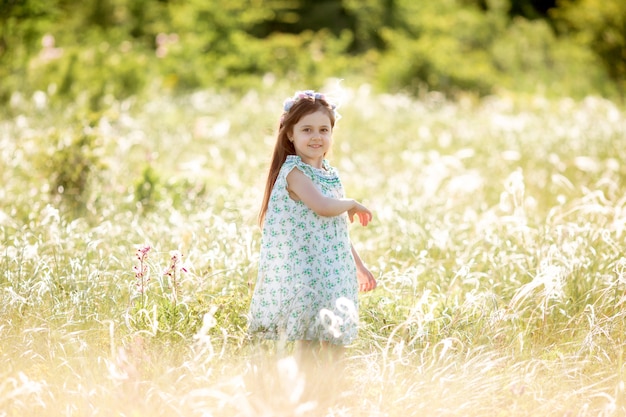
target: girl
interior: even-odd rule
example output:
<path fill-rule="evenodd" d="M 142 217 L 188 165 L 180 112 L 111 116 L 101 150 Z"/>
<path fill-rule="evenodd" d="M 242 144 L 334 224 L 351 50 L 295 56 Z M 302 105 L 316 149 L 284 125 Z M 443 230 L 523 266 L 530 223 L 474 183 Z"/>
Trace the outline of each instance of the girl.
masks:
<path fill-rule="evenodd" d="M 356 336 L 358 319 L 357 302 L 357 290 L 370 291 L 376 287 L 376 280 L 363 263 L 350 241 L 346 219 L 354 220 L 355 215 L 364 227 L 372 220 L 372 214 L 366 207 L 354 200 L 345 198 L 341 182 L 336 171 L 324 157 L 331 148 L 333 128 L 338 117 L 336 109 L 322 94 L 311 91 L 301 91 L 285 102 L 259 217 L 262 233 L 259 270 L 250 308 L 249 332 L 269 339 L 299 341 L 301 346 L 319 342 L 322 347 L 329 345 L 343 346 L 352 342 Z"/>

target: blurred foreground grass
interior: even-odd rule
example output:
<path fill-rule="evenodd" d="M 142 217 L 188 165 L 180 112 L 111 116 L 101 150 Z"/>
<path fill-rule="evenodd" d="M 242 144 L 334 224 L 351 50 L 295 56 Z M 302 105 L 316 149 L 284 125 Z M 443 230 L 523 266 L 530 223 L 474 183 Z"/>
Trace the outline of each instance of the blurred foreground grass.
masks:
<path fill-rule="evenodd" d="M 78 416 L 82 415 L 185 416 L 444 416 L 622 416 L 626 411 L 624 357 L 626 282 L 625 232 L 626 224 L 626 124 L 623 110 L 608 101 L 591 97 L 581 101 L 502 96 L 449 102 L 435 92 L 416 100 L 402 95 L 372 95 L 367 85 L 334 92 L 343 99 L 331 162 L 340 169 L 348 194 L 365 202 L 375 212 L 375 222 L 366 228 L 352 227 L 353 241 L 379 281 L 379 290 L 361 297 L 362 330 L 358 342 L 347 351 L 347 376 L 328 404 L 301 393 L 302 374 L 289 359 L 289 350 L 264 358 L 244 334 L 250 285 L 255 279 L 259 237 L 256 216 L 282 100 L 293 92 L 260 90 L 240 96 L 202 91 L 186 96 L 154 97 L 148 102 L 111 100 L 108 109 L 94 115 L 81 104 L 60 108 L 41 94 L 33 99 L 15 96 L 0 123 L 0 222 L 2 257 L 0 261 L 0 416 Z M 149 244 L 145 257 L 136 251 Z"/>

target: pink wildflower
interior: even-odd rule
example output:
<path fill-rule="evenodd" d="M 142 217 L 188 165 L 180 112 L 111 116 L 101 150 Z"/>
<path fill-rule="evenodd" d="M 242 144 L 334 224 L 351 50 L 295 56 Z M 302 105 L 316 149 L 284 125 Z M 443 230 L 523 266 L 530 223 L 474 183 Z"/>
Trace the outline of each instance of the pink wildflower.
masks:
<path fill-rule="evenodd" d="M 183 254 L 179 251 L 175 250 L 170 252 L 171 258 L 169 267 L 164 270 L 164 276 L 168 276 L 170 278 L 173 290 L 173 297 L 175 301 L 178 299 L 179 282 L 178 279 L 178 271 L 182 272 L 187 273 L 188 271 L 186 267 L 182 262 Z"/>
<path fill-rule="evenodd" d="M 150 280 L 148 266 L 147 261 L 148 253 L 151 249 L 150 245 L 146 244 L 136 250 L 136 256 L 139 262 L 138 265 L 133 266 L 133 270 L 135 273 L 135 278 L 136 280 L 135 285 L 140 293 L 144 294 L 147 284 Z"/>

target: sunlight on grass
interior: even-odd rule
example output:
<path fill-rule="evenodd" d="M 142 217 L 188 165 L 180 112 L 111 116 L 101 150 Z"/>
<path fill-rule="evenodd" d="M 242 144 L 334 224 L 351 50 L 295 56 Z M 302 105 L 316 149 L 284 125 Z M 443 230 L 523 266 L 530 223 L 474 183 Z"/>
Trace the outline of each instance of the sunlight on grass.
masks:
<path fill-rule="evenodd" d="M 373 209 L 375 220 L 368 228 L 351 228 L 354 243 L 379 280 L 379 289 L 360 298 L 362 326 L 358 341 L 348 349 L 341 380 L 335 369 L 320 373 L 298 368 L 289 347 L 252 343 L 245 334 L 247 306 L 255 277 L 260 234 L 256 217 L 283 95 L 260 90 L 240 96 L 203 91 L 180 97 L 153 97 L 149 102 L 119 101 L 97 115 L 77 107 L 40 109 L 30 100 L 15 101 L 0 122 L 0 229 L 1 233 L 0 416 L 145 416 L 488 416 L 622 416 L 626 411 L 624 348 L 626 309 L 626 188 L 626 124 L 623 111 L 608 101 L 591 97 L 582 101 L 507 96 L 449 101 L 435 92 L 418 99 L 400 95 L 374 95 L 368 87 L 346 88 L 331 161 L 340 170 L 347 192 Z M 91 166 L 89 171 L 69 169 L 77 166 Z"/>

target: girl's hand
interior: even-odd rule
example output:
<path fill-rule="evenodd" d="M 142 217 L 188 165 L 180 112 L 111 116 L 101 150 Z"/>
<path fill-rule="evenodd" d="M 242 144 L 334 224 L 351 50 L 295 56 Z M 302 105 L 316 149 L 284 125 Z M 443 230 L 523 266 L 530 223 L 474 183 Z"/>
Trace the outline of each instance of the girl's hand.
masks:
<path fill-rule="evenodd" d="M 354 258 L 357 271 L 357 280 L 359 288 L 359 291 L 364 292 L 370 291 L 376 288 L 377 283 L 373 275 L 364 264 L 355 248 L 351 245 L 352 254 Z"/>
<path fill-rule="evenodd" d="M 372 273 L 363 265 L 357 265 L 357 279 L 359 286 L 359 292 L 365 292 L 370 291 L 376 288 L 377 283 Z"/>
<path fill-rule="evenodd" d="M 360 224 L 363 226 L 367 226 L 367 225 L 372 219 L 372 214 L 366 207 L 359 203 L 355 201 L 355 207 L 349 210 L 348 214 L 350 222 L 354 222 L 354 217 L 355 213 L 358 216 Z"/>

